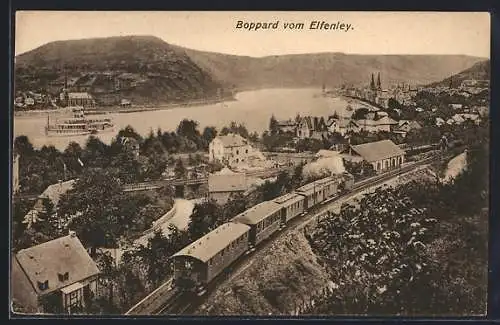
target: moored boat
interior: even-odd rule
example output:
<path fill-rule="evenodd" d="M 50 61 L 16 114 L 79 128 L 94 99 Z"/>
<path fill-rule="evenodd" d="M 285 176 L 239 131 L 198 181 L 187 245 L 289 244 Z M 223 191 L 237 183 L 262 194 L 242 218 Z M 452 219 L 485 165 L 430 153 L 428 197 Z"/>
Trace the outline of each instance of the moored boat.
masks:
<path fill-rule="evenodd" d="M 64 119 L 56 120 L 55 124 L 50 124 L 49 116 L 47 116 L 47 124 L 45 128 L 45 134 L 48 136 L 65 136 L 86 135 L 104 132 L 114 131 L 114 126 L 110 118 L 87 118 L 84 114 L 83 108 L 77 107 L 72 109 L 73 117 Z"/>

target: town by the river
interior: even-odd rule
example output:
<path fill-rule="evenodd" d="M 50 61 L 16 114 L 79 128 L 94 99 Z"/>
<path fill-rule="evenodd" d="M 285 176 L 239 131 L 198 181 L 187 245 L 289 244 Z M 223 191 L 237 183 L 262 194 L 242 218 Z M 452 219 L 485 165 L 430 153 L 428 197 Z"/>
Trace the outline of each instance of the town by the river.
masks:
<path fill-rule="evenodd" d="M 160 128 L 164 131 L 174 131 L 182 119 L 188 118 L 199 122 L 201 131 L 205 126 L 214 126 L 219 129 L 228 125 L 233 121 L 244 124 L 250 132 L 258 132 L 259 134 L 268 129 L 270 116 L 274 115 L 278 119 L 293 119 L 297 114 L 317 116 L 327 116 L 336 112 L 343 116 L 349 116 L 352 112 L 346 111 L 347 101 L 341 98 L 319 96 L 320 89 L 266 89 L 242 92 L 236 95 L 236 101 L 201 106 L 181 107 L 172 109 L 145 111 L 141 112 L 109 114 L 115 125 L 116 132 L 109 132 L 96 135 L 105 143 L 109 143 L 119 130 L 130 124 L 139 134 L 146 135 L 152 130 Z M 31 116 L 22 116 L 14 118 L 14 137 L 25 134 L 36 148 L 45 145 L 53 145 L 60 150 L 64 150 L 71 141 L 84 145 L 88 136 L 50 137 L 45 135 L 44 128 L 47 122 L 47 114 L 35 114 Z M 51 120 L 57 116 L 50 116 Z"/>

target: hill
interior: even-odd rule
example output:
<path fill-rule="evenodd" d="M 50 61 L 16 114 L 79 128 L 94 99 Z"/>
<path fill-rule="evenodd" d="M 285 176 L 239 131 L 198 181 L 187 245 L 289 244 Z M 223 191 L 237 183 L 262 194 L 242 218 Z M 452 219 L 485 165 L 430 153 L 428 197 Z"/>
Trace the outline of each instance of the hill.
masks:
<path fill-rule="evenodd" d="M 442 80 L 438 82 L 429 85 L 435 87 L 439 86 L 448 87 L 451 81 L 453 87 L 458 87 L 465 80 L 473 80 L 471 79 L 480 80 L 490 80 L 490 60 L 483 60 L 476 63 L 470 67 L 460 72 Z"/>
<path fill-rule="evenodd" d="M 126 97 L 136 103 L 174 101 L 178 100 L 208 98 L 215 96 L 220 85 L 207 73 L 194 63 L 186 54 L 160 39 L 152 36 L 127 36 L 51 42 L 15 58 L 17 89 L 48 88 L 57 93 L 64 84 L 64 73 L 75 83 L 71 85 L 77 91 L 89 91 L 99 99 L 118 97 Z"/>
<path fill-rule="evenodd" d="M 364 55 L 337 53 L 323 53 L 270 56 L 260 58 L 199 51 L 185 48 L 167 43 L 159 38 L 151 36 L 126 36 L 52 42 L 15 57 L 16 75 L 16 90 L 30 90 L 45 89 L 54 94 L 58 94 L 65 83 L 65 73 L 70 78 L 70 89 L 77 91 L 87 91 L 93 94 L 100 104 L 116 104 L 121 98 L 130 99 L 134 104 L 143 103 L 176 102 L 197 99 L 211 99 L 217 96 L 218 90 L 236 87 L 240 89 L 321 87 L 324 83 L 327 87 L 337 87 L 343 84 L 366 85 L 372 73 L 381 73 L 383 86 L 401 82 L 417 85 L 435 82 L 464 70 L 483 60 L 482 58 L 459 55 Z"/>
<path fill-rule="evenodd" d="M 371 73 L 381 73 L 382 81 L 385 85 L 403 82 L 415 85 L 420 85 L 441 80 L 445 77 L 463 70 L 484 59 L 480 58 L 461 55 L 366 55 L 335 53 L 322 53 L 291 55 L 270 56 L 259 58 L 231 55 L 193 50 L 185 48 L 177 47 L 179 51 L 183 50 L 199 66 L 227 84 L 236 85 L 241 88 L 292 87 L 320 87 L 324 83 L 329 87 L 338 87 L 345 83 L 357 85 L 368 84 Z"/>

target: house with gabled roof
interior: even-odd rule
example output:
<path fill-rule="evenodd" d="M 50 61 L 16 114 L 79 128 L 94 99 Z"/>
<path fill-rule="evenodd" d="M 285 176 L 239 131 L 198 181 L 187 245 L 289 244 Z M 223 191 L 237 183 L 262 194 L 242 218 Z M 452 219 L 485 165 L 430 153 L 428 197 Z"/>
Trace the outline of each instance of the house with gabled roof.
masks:
<path fill-rule="evenodd" d="M 238 134 L 233 134 L 232 133 L 222 136 L 218 136 L 213 139 L 209 145 L 209 162 L 219 162 L 230 166 L 234 166 L 243 163 L 247 163 L 249 157 L 252 153 L 253 149 L 249 141 Z"/>
<path fill-rule="evenodd" d="M 320 140 L 327 138 L 328 134 L 328 128 L 325 121 L 324 117 L 319 117 L 305 116 L 300 119 L 297 126 L 296 134 L 299 139 L 306 139 L 308 138 Z"/>
<path fill-rule="evenodd" d="M 383 140 L 379 141 L 350 146 L 345 150 L 341 152 L 341 156 L 345 159 L 350 161 L 357 162 L 365 161 L 371 164 L 376 172 L 383 172 L 391 169 L 400 168 L 404 162 L 405 156 L 405 152 L 391 140 Z"/>
<path fill-rule="evenodd" d="M 367 118 L 359 120 L 356 121 L 360 129 L 369 132 L 379 132 L 381 131 L 390 132 L 393 127 L 399 123 L 387 116 L 381 116 L 383 117 L 373 119 L 369 119 Z"/>
<path fill-rule="evenodd" d="M 356 121 L 349 118 L 343 117 L 336 118 L 332 116 L 330 116 L 326 123 L 327 125 L 328 131 L 331 133 L 338 133 L 342 135 L 344 135 L 350 132 L 357 132 L 359 131 L 359 127 L 356 122 Z"/>
<path fill-rule="evenodd" d="M 231 195 L 239 194 L 243 194 L 248 189 L 246 176 L 245 173 L 238 173 L 230 171 L 226 168 L 221 171 L 221 172 L 210 174 L 208 178 L 209 198 L 215 200 L 219 204 L 225 204 L 230 199 Z"/>
<path fill-rule="evenodd" d="M 277 125 L 278 133 L 284 134 L 291 133 L 295 133 L 295 128 L 296 130 L 297 125 L 296 121 L 291 119 L 287 119 L 289 120 L 279 120 L 277 121 Z"/>
<path fill-rule="evenodd" d="M 417 121 L 411 120 L 400 120 L 397 125 L 394 125 L 392 131 L 393 133 L 400 134 L 404 137 L 406 136 L 408 132 L 415 129 L 416 130 L 422 128 L 422 127 Z"/>
<path fill-rule="evenodd" d="M 23 312 L 30 313 L 76 313 L 83 310 L 92 300 L 99 296 L 99 288 L 98 279 L 100 272 L 96 264 L 73 231 L 70 235 L 62 237 L 19 251 L 12 256 L 11 263 L 11 299 L 23 308 Z"/>
<path fill-rule="evenodd" d="M 57 207 L 60 200 L 62 196 L 72 189 L 76 181 L 74 178 L 73 180 L 63 181 L 59 181 L 58 183 L 50 185 L 39 195 L 32 209 L 27 214 L 37 214 L 46 212 L 54 215 L 54 219 L 58 220 L 58 227 L 62 228 L 67 221 L 68 220 L 61 220 L 57 215 Z M 46 207 L 45 203 L 46 201 L 50 202 L 52 206 L 53 211 L 45 211 Z"/>

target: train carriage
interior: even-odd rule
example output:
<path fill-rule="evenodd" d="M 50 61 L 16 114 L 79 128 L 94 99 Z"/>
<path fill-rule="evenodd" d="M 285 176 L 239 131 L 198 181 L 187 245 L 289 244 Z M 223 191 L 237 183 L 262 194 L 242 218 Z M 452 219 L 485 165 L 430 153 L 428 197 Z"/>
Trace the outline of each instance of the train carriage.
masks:
<path fill-rule="evenodd" d="M 324 185 L 316 182 L 312 182 L 303 186 L 299 188 L 294 192 L 305 197 L 305 202 L 304 204 L 305 210 L 309 210 L 309 209 L 325 200 L 324 189 Z"/>
<path fill-rule="evenodd" d="M 240 223 L 229 222 L 222 225 L 184 248 L 172 256 L 174 268 L 174 277 L 176 285 L 180 287 L 202 287 L 209 283 L 227 267 L 247 251 L 249 247 L 249 239 L 250 226 Z"/>
<path fill-rule="evenodd" d="M 289 193 L 275 199 L 274 198 L 274 202 L 281 205 L 281 213 L 280 211 L 282 225 L 287 225 L 288 221 L 296 217 L 304 212 L 304 206 L 305 200 L 304 196 L 294 193 Z"/>
<path fill-rule="evenodd" d="M 336 194 L 336 178 L 334 177 L 327 177 L 316 181 L 317 185 L 322 187 L 323 189 L 323 200 L 326 200 L 330 198 Z"/>
<path fill-rule="evenodd" d="M 251 227 L 249 234 L 249 244 L 252 249 L 262 241 L 269 237 L 281 227 L 281 205 L 278 204 L 272 201 L 264 201 L 239 214 L 230 221 L 245 224 Z"/>

